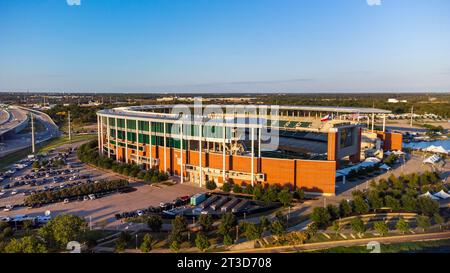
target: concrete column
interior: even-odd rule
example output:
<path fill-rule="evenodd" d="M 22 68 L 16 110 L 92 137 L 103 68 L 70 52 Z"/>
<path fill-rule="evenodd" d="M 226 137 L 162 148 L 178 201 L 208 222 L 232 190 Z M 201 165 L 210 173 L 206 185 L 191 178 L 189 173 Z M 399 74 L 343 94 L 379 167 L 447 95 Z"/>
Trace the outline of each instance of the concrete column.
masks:
<path fill-rule="evenodd" d="M 261 158 L 261 129 L 263 128 L 259 128 L 258 131 L 258 158 Z"/>
<path fill-rule="evenodd" d="M 164 168 L 164 172 L 168 171 L 167 170 L 167 160 L 166 162 L 167 154 L 166 149 L 167 145 L 166 136 L 166 124 L 164 121 L 163 125 L 163 129 L 164 143 L 164 165 L 163 163 Z"/>
<path fill-rule="evenodd" d="M 125 119 L 124 121 L 125 125 L 124 123 L 125 131 L 125 163 L 128 163 L 128 136 L 127 132 L 128 134 L 127 121 L 129 120 Z"/>
<path fill-rule="evenodd" d="M 100 136 L 101 149 L 100 151 L 101 155 L 104 155 L 104 139 L 103 135 L 104 137 L 103 124 L 103 118 L 104 117 L 100 116 L 100 134 L 101 138 Z"/>
<path fill-rule="evenodd" d="M 152 150 L 153 145 L 152 147 L 152 126 L 151 128 L 152 123 L 153 122 L 149 121 L 149 143 L 150 147 L 149 151 L 150 165 L 150 169 L 154 168 L 153 167 L 153 163 Z"/>
<path fill-rule="evenodd" d="M 372 133 L 374 130 L 374 125 L 375 119 L 375 115 L 376 114 L 372 113 L 372 123 L 371 127 Z"/>
<path fill-rule="evenodd" d="M 101 123 L 101 118 L 98 114 L 97 116 L 97 120 L 98 134 L 98 148 L 99 154 L 102 154 L 102 150 L 101 137 L 102 137 L 101 134 L 100 126 L 101 128 L 100 121 Z"/>
<path fill-rule="evenodd" d="M 183 164 L 183 125 L 181 122 L 180 127 L 180 178 L 181 184 L 184 183 L 184 179 Z"/>
<path fill-rule="evenodd" d="M 115 142 L 116 154 L 116 161 L 119 161 L 118 154 L 119 145 L 118 144 L 119 140 L 118 142 L 118 123 L 117 125 L 118 120 L 119 119 L 115 118 L 115 136 L 116 144 Z"/>
<path fill-rule="evenodd" d="M 203 183 L 203 177 L 202 160 L 202 128 L 202 124 L 200 124 L 199 127 L 199 169 L 200 167 L 199 174 L 200 178 L 199 183 L 200 181 L 200 187 L 202 187 Z"/>
<path fill-rule="evenodd" d="M 254 186 L 254 129 L 252 126 L 251 131 L 251 185 Z"/>
<path fill-rule="evenodd" d="M 222 168 L 223 168 L 222 172 L 223 179 L 223 183 L 225 183 L 226 179 L 226 148 L 226 128 L 227 127 L 223 126 L 223 134 L 222 151 Z"/>
<path fill-rule="evenodd" d="M 110 128 L 109 117 L 107 117 L 107 140 L 108 154 L 108 158 L 110 158 L 110 153 L 111 155 L 110 148 Z"/>
<path fill-rule="evenodd" d="M 139 152 L 140 154 L 139 139 L 139 120 L 136 120 L 136 153 L 137 157 L 136 162 L 139 166 L 140 163 L 140 157 Z"/>
<path fill-rule="evenodd" d="M 387 115 L 383 114 L 383 132 L 385 132 L 386 126 L 386 116 Z"/>

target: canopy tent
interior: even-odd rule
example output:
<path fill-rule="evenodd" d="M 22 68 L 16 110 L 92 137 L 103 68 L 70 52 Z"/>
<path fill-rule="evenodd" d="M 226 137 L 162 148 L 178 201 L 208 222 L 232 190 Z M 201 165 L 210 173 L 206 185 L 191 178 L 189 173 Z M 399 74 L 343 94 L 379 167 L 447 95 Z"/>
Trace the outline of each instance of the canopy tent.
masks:
<path fill-rule="evenodd" d="M 435 154 L 429 157 L 424 160 L 423 161 L 424 164 L 428 163 L 430 164 L 434 164 L 440 161 L 441 159 L 441 157 L 439 155 Z"/>
<path fill-rule="evenodd" d="M 445 199 L 450 198 L 450 194 L 447 193 L 443 190 L 442 190 L 439 192 L 434 194 L 434 196 L 439 198 L 441 199 Z"/>
<path fill-rule="evenodd" d="M 427 192 L 419 196 L 420 197 L 425 197 L 429 198 L 433 200 L 440 200 L 440 198 L 436 197 L 433 195 L 428 191 Z"/>
<path fill-rule="evenodd" d="M 369 157 L 362 162 L 356 165 L 339 170 L 336 173 L 336 177 L 345 176 L 347 176 L 352 170 L 356 170 L 355 171 L 359 169 L 368 167 L 373 166 L 374 166 L 382 161 L 381 160 L 377 158 L 373 157 Z"/>
<path fill-rule="evenodd" d="M 432 145 L 424 149 L 423 150 L 423 151 L 437 153 L 443 154 L 447 154 L 450 152 L 448 151 L 442 146 L 436 146 Z"/>

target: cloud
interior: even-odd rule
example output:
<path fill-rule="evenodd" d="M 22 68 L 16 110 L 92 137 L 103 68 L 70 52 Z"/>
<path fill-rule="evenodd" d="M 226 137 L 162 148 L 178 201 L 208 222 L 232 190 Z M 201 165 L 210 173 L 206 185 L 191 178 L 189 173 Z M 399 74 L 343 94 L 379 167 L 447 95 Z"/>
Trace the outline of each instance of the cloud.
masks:
<path fill-rule="evenodd" d="M 380 6 L 382 3 L 382 1 L 380 0 L 366 0 L 367 4 L 370 6 Z"/>
<path fill-rule="evenodd" d="M 66 3 L 70 6 L 80 6 L 81 4 L 81 0 L 66 0 Z"/>

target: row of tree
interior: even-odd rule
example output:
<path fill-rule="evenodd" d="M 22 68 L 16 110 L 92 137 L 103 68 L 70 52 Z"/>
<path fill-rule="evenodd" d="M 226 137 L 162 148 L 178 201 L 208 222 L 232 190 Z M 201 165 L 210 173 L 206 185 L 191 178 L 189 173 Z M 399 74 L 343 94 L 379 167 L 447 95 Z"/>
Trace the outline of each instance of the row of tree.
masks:
<path fill-rule="evenodd" d="M 429 217 L 436 217 L 439 213 L 439 203 L 427 197 L 420 197 L 421 189 L 425 186 L 433 185 L 435 186 L 439 185 L 443 186 L 438 173 L 431 172 L 415 173 L 398 177 L 392 175 L 387 179 L 381 179 L 377 184 L 374 180 L 370 184 L 370 190 L 364 191 L 352 191 L 353 201 L 342 200 L 338 206 L 330 204 L 325 208 L 315 208 L 312 215 L 312 220 L 317 223 L 320 228 L 325 228 L 329 226 L 333 220 L 354 215 L 361 215 L 384 208 L 400 212 L 414 212 Z"/>
<path fill-rule="evenodd" d="M 68 188 L 61 189 L 38 193 L 29 196 L 25 198 L 24 203 L 28 206 L 33 206 L 50 203 L 56 202 L 68 198 L 68 199 L 75 198 L 92 194 L 97 194 L 111 192 L 120 190 L 129 187 L 129 182 L 125 180 L 113 180 L 111 181 L 101 181 L 97 183 L 93 183 L 85 184 Z"/>
<path fill-rule="evenodd" d="M 268 204 L 272 202 L 278 202 L 282 203 L 284 207 L 290 206 L 294 198 L 302 200 L 306 197 L 303 189 L 297 189 L 293 192 L 287 187 L 281 187 L 277 185 L 263 186 L 265 185 L 258 184 L 254 186 L 250 185 L 244 185 L 234 184 L 227 182 L 222 185 L 221 190 L 225 192 L 242 193 L 252 195 L 254 200 L 259 200 L 264 202 Z M 207 189 L 212 190 L 218 188 L 214 181 L 208 181 L 206 184 Z"/>
<path fill-rule="evenodd" d="M 164 181 L 166 181 L 169 177 L 167 173 L 163 173 L 156 169 L 147 170 L 143 170 L 142 167 L 136 164 L 119 163 L 111 158 L 99 155 L 98 150 L 98 141 L 94 140 L 80 146 L 77 152 L 77 156 L 79 160 L 85 163 L 91 164 L 105 169 L 109 169 L 119 174 L 136 178 L 143 180 L 148 183 L 154 183 Z"/>

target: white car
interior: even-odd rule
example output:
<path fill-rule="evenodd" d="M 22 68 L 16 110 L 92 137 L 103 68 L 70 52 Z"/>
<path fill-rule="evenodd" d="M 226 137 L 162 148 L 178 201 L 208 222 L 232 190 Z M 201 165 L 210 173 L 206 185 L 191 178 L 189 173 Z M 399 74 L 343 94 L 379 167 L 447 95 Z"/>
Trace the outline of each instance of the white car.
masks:
<path fill-rule="evenodd" d="M 144 214 L 145 213 L 141 210 L 137 210 L 136 212 L 138 216 L 143 216 Z"/>
<path fill-rule="evenodd" d="M 6 192 L 2 191 L 0 192 L 0 196 L 2 196 L 6 194 Z"/>
<path fill-rule="evenodd" d="M 14 190 L 11 192 L 11 195 L 16 195 L 18 192 Z"/>
<path fill-rule="evenodd" d="M 89 194 L 88 196 L 90 200 L 95 200 L 96 198 L 94 194 Z"/>
<path fill-rule="evenodd" d="M 12 205 L 6 205 L 3 211 L 8 212 L 12 210 L 13 210 L 14 206 Z"/>

